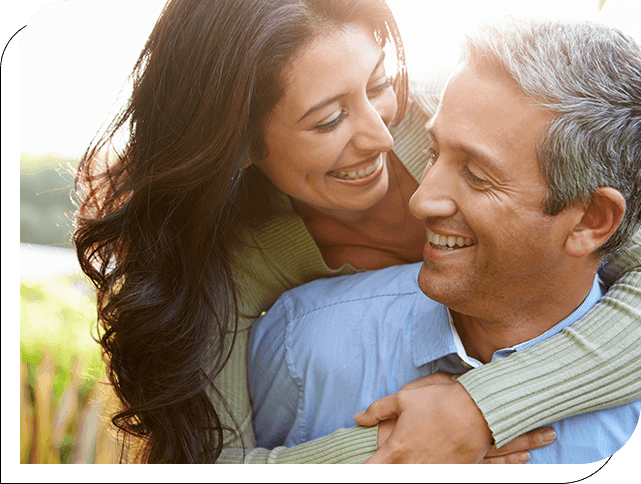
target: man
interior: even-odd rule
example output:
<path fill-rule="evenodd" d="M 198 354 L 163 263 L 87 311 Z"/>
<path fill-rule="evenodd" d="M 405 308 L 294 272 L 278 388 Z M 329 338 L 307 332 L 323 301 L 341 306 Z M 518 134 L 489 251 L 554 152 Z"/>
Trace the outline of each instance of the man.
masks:
<path fill-rule="evenodd" d="M 259 446 L 296 445 L 352 424 L 352 415 L 381 397 L 397 392 L 404 384 L 438 371 L 456 374 L 525 349 L 569 328 L 598 301 L 604 292 L 596 273 L 602 259 L 628 244 L 641 219 L 641 49 L 616 31 L 589 24 L 526 23 L 508 22 L 487 28 L 468 40 L 465 60 L 449 81 L 437 112 L 429 125 L 432 159 L 410 204 L 412 213 L 425 221 L 428 239 L 422 265 L 403 266 L 342 278 L 316 281 L 286 293 L 252 330 L 249 359 L 250 383 Z M 626 442 L 638 423 L 641 400 L 626 405 L 567 418 L 551 424 L 558 437 L 552 445 L 531 451 L 531 463 L 587 463 L 607 458 Z"/>

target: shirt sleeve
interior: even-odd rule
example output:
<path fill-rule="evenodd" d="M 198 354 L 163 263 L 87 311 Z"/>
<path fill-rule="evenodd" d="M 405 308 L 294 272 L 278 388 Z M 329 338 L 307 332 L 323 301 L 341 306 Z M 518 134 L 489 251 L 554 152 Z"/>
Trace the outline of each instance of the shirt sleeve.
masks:
<path fill-rule="evenodd" d="M 301 391 L 291 374 L 287 362 L 287 350 L 285 345 L 287 322 L 287 313 L 280 299 L 269 312 L 254 324 L 250 333 L 248 356 L 248 371 L 250 396 L 253 403 L 253 423 L 257 447 L 272 448 L 283 444 L 295 421 L 299 397 Z"/>
<path fill-rule="evenodd" d="M 529 349 L 465 373 L 458 379 L 478 405 L 493 433 L 496 445 L 500 447 L 515 437 L 534 428 L 574 415 L 605 408 L 615 407 L 641 398 L 641 283 L 641 228 L 627 249 L 606 264 L 600 272 L 604 280 L 618 278 L 605 295 L 583 318 L 557 335 Z"/>

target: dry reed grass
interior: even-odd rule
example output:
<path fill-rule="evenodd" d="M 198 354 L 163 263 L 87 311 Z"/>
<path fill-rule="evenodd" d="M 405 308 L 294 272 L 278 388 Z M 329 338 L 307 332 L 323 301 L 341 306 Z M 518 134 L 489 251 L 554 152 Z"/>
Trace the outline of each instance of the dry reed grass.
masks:
<path fill-rule="evenodd" d="M 80 359 L 75 359 L 72 377 L 65 386 L 59 399 L 54 398 L 54 379 L 56 367 L 51 350 L 45 349 L 43 356 L 35 370 L 34 383 L 32 389 L 28 382 L 28 369 L 26 363 L 21 361 L 20 396 L 20 463 L 115 463 L 119 462 L 119 448 L 112 425 L 107 417 L 106 402 L 106 385 L 97 381 L 88 392 L 81 392 L 82 380 L 82 363 Z"/>

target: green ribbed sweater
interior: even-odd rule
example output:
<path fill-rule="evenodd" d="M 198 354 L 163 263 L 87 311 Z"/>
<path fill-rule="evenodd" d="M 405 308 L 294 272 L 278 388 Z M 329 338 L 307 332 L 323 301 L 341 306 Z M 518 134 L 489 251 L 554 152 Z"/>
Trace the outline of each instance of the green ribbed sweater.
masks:
<path fill-rule="evenodd" d="M 458 379 L 476 402 L 488 422 L 498 446 L 529 430 L 572 415 L 641 399 L 641 248 L 641 230 L 635 235 L 635 244 L 600 271 L 606 281 L 618 280 L 599 303 L 581 320 L 558 335 L 527 350 L 468 372 Z M 217 387 L 226 402 L 227 413 L 217 396 L 211 396 L 224 424 L 240 430 L 240 436 L 227 430 L 220 463 L 361 463 L 376 450 L 377 427 L 340 429 L 328 436 L 291 448 L 280 447 L 271 450 L 255 448 L 247 383 L 247 344 L 252 317 L 268 309 L 284 291 L 321 277 L 330 277 L 357 272 L 350 266 L 331 271 L 325 264 L 320 252 L 300 217 L 295 213 L 287 196 L 275 191 L 273 196 L 281 208 L 278 216 L 265 222 L 261 228 L 247 235 L 247 245 L 238 251 L 236 265 L 242 317 L 231 356 L 217 380 Z M 400 125 L 394 129 L 395 152 L 418 182 L 426 162 L 425 155 L 428 139 L 423 127 L 429 116 L 434 112 L 448 73 L 443 71 L 411 79 L 410 88 L 412 94 L 407 114 Z"/>

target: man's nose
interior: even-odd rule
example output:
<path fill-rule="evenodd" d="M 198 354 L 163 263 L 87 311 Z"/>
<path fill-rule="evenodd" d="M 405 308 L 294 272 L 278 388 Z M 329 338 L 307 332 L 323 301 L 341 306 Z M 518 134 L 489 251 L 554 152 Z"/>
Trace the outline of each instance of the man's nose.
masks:
<path fill-rule="evenodd" d="M 425 219 L 429 217 L 450 217 L 455 215 L 458 209 L 455 200 L 453 192 L 454 186 L 454 178 L 452 168 L 447 165 L 444 161 L 440 160 L 435 163 L 427 167 L 422 180 L 418 188 L 411 198 L 409 203 L 410 211 L 417 219 Z"/>

